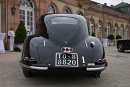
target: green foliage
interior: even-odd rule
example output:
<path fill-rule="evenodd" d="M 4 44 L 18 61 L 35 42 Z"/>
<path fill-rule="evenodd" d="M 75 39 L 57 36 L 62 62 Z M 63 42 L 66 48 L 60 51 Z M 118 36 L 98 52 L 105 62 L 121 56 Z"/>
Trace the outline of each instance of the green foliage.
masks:
<path fill-rule="evenodd" d="M 24 25 L 24 23 L 25 22 L 21 21 L 16 31 L 14 41 L 15 44 L 19 44 L 24 43 L 24 41 L 27 35 L 26 29 Z"/>
<path fill-rule="evenodd" d="M 110 34 L 108 37 L 108 39 L 113 40 L 114 39 L 114 35 Z"/>
<path fill-rule="evenodd" d="M 119 34 L 118 36 L 117 34 L 116 39 L 121 39 L 122 38 Z"/>
<path fill-rule="evenodd" d="M 95 33 L 93 32 L 91 36 L 94 36 L 95 38 Z"/>

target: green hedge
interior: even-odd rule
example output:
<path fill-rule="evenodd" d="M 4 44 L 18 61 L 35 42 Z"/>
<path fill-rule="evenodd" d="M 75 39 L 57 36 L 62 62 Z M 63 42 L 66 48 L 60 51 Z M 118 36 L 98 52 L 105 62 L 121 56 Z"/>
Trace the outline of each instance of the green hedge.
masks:
<path fill-rule="evenodd" d="M 93 36 L 95 37 L 95 33 L 94 32 L 90 35 Z"/>
<path fill-rule="evenodd" d="M 122 38 L 119 34 L 118 36 L 117 34 L 116 39 L 121 39 Z"/>
<path fill-rule="evenodd" d="M 24 41 L 27 35 L 26 29 L 24 25 L 24 22 L 22 21 L 21 20 L 20 24 L 19 24 L 15 34 L 14 42 L 15 44 L 19 44 L 24 43 Z"/>
<path fill-rule="evenodd" d="M 114 35 L 110 34 L 108 37 L 108 39 L 113 40 L 114 39 Z"/>

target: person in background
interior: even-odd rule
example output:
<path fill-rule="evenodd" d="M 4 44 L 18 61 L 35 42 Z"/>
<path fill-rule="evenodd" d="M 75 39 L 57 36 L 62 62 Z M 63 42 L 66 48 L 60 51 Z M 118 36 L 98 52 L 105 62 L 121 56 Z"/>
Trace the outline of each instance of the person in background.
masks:
<path fill-rule="evenodd" d="M 32 35 L 32 32 L 31 31 L 27 31 L 27 36 Z"/>
<path fill-rule="evenodd" d="M 14 28 L 12 26 L 8 32 L 8 36 L 10 37 L 10 51 L 13 52 L 14 44 L 14 39 L 15 35 Z"/>

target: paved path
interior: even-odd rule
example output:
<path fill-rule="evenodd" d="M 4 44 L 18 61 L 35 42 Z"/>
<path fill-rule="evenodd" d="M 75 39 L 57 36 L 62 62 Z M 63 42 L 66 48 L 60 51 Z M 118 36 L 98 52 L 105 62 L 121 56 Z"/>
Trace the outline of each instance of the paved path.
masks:
<path fill-rule="evenodd" d="M 37 75 L 31 78 L 26 78 L 23 76 L 21 67 L 20 67 L 18 62 L 19 62 L 21 55 L 21 53 L 17 52 L 12 52 L 6 51 L 6 54 L 0 54 L 0 87 L 130 87 L 130 51 L 125 53 L 119 53 L 116 48 L 117 47 L 111 47 L 105 48 L 106 53 L 106 57 L 108 61 L 108 65 L 109 64 L 106 70 L 102 72 L 101 78 L 99 79 L 97 79 L 90 77 L 82 75 L 78 76 L 63 76 L 45 75 Z"/>

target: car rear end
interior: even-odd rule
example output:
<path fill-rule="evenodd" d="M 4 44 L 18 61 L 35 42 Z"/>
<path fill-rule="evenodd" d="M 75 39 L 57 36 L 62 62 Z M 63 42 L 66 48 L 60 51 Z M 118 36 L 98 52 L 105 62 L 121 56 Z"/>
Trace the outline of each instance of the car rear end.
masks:
<path fill-rule="evenodd" d="M 44 31 L 44 34 L 46 30 L 46 32 L 47 37 L 40 35 L 36 37 L 30 38 L 32 39 L 27 40 L 28 44 L 28 53 L 26 53 L 30 55 L 24 55 L 26 54 L 25 50 L 23 50 L 23 54 L 22 56 L 21 63 L 24 73 L 26 76 L 30 75 L 29 73 L 33 71 L 37 71 L 52 72 L 52 73 L 57 72 L 64 72 L 62 73 L 68 72 L 68 73 L 72 72 L 76 73 L 77 72 L 100 72 L 106 68 L 107 64 L 107 62 L 105 58 L 105 53 L 102 45 L 100 41 L 96 38 L 88 36 L 88 28 L 87 24 L 85 20 L 82 16 L 76 15 L 55 14 L 53 14 L 53 15 L 49 15 L 44 17 L 44 19 L 43 18 L 40 20 L 44 20 L 44 21 L 46 28 Z M 43 25 L 38 25 L 40 26 L 44 25 L 42 24 Z M 26 42 L 25 45 L 27 45 Z"/>

